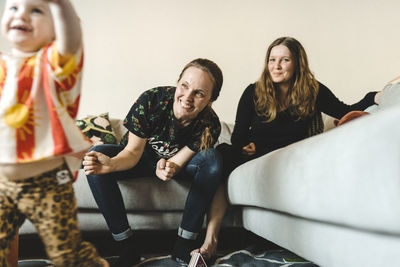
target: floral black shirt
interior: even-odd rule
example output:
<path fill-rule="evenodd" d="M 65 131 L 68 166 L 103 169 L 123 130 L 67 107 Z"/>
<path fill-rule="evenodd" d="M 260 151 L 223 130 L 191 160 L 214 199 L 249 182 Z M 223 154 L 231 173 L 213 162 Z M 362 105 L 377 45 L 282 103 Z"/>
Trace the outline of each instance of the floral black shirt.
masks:
<path fill-rule="evenodd" d="M 173 107 L 175 87 L 164 86 L 151 89 L 144 92 L 132 106 L 123 123 L 128 130 L 139 137 L 147 139 L 144 155 L 155 163 L 161 158 L 169 158 L 175 155 L 179 150 L 185 146 L 196 152 L 200 152 L 201 136 L 205 128 L 208 127 L 215 143 L 220 135 L 221 127 L 218 116 L 212 111 L 211 121 L 207 124 L 199 119 L 202 113 L 199 114 L 198 118 L 193 121 L 187 126 L 182 128 L 177 126 L 173 112 Z M 128 132 L 121 141 L 121 145 L 126 145 Z"/>

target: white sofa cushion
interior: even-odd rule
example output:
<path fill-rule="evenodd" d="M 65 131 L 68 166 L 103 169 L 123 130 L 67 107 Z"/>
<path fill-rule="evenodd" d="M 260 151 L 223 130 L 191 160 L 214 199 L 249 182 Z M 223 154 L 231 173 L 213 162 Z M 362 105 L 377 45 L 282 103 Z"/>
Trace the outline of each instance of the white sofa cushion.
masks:
<path fill-rule="evenodd" d="M 358 231 L 352 228 L 344 227 L 334 224 L 326 223 L 318 221 L 305 219 L 278 212 L 270 211 L 264 209 L 251 207 L 243 207 L 243 223 L 245 228 L 275 243 L 320 266 L 327 267 L 369 267 L 396 266 L 392 259 L 397 259 L 400 251 L 400 240 L 399 236 L 387 235 L 379 233 L 367 231 Z M 289 264 L 284 266 L 293 266 Z M 305 262 L 305 266 L 309 266 Z"/>
<path fill-rule="evenodd" d="M 285 212 L 302 217 L 376 231 L 388 232 L 400 234 L 400 212 L 394 212 L 394 207 L 400 206 L 400 104 L 358 119 L 327 132 L 288 146 L 242 165 L 233 171 L 228 181 L 228 193 L 231 204 L 250 205 Z"/>
<path fill-rule="evenodd" d="M 181 181 L 173 180 L 166 182 L 160 180 L 154 177 L 143 177 L 135 179 L 123 180 L 118 182 L 120 187 L 121 192 L 124 197 L 124 201 L 127 211 L 158 211 L 183 210 L 187 195 L 190 187 L 190 183 Z M 77 204 L 80 209 L 91 209 L 98 210 L 98 208 L 91 192 L 83 170 L 80 170 L 79 176 L 77 180 L 74 184 L 75 193 L 77 197 Z"/>

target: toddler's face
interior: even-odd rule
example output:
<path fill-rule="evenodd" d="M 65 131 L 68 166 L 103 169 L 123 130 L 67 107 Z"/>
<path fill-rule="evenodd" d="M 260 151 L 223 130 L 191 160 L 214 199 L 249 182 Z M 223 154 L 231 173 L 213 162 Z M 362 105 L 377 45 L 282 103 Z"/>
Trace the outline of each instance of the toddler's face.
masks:
<path fill-rule="evenodd" d="M 44 46 L 54 40 L 55 36 L 52 15 L 46 0 L 7 0 L 6 2 L 5 9 L 1 23 L 1 30 L 6 39 L 10 42 L 13 49 L 19 52 L 34 52 L 39 50 Z"/>

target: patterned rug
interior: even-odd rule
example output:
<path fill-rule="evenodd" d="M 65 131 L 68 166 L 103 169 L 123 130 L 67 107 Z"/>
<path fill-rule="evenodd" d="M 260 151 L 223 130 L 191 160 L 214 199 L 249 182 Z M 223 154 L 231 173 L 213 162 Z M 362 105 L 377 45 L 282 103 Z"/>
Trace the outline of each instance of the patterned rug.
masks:
<path fill-rule="evenodd" d="M 294 254 L 286 250 L 268 250 L 260 252 L 255 252 L 250 249 L 243 249 L 218 258 L 216 259 L 214 263 L 208 264 L 208 267 L 278 267 L 276 266 L 285 267 L 318 267 L 317 265 L 305 260 Z M 145 259 L 139 264 L 134 267 L 182 267 L 188 265 L 182 265 L 171 259 L 170 255 L 162 256 Z M 25 261 L 19 261 L 18 267 L 54 267 L 48 260 L 27 260 Z M 106 259 L 112 264 L 116 259 L 116 257 L 111 257 Z"/>
<path fill-rule="evenodd" d="M 318 267 L 317 265 L 305 260 L 294 254 L 286 250 L 269 250 L 255 253 L 250 250 L 244 249 L 229 254 L 216 259 L 214 264 L 208 264 L 209 267 L 274 267 L 278 266 L 285 267 L 290 266 L 297 267 Z M 167 256 L 163 256 L 146 259 L 136 266 L 139 267 L 178 267 L 185 266 L 187 265 L 182 265 L 171 259 L 169 255 Z"/>

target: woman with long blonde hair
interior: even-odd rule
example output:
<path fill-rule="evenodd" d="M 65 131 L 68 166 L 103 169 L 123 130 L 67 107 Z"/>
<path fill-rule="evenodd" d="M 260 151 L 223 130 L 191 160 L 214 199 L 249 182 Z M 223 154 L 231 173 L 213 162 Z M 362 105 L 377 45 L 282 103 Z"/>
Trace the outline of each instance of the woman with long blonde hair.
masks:
<path fill-rule="evenodd" d="M 234 128 L 231 139 L 232 145 L 222 144 L 217 147 L 223 157 L 223 175 L 226 180 L 232 170 L 238 166 L 250 160 L 311 136 L 323 132 L 323 126 L 321 115 L 321 111 L 340 120 L 348 112 L 355 110 L 363 110 L 378 101 L 380 93 L 370 92 L 358 103 L 351 105 L 347 105 L 337 99 L 333 93 L 325 86 L 317 81 L 310 70 L 306 53 L 304 48 L 296 39 L 289 37 L 282 37 L 277 39 L 268 47 L 265 60 L 265 66 L 260 78 L 255 83 L 248 86 L 243 93 L 239 101 Z M 209 214 L 209 220 L 205 242 L 201 247 L 192 252 L 199 252 L 206 258 L 210 258 L 216 251 L 219 230 L 227 205 L 224 189 L 221 185 L 214 197 Z"/>

